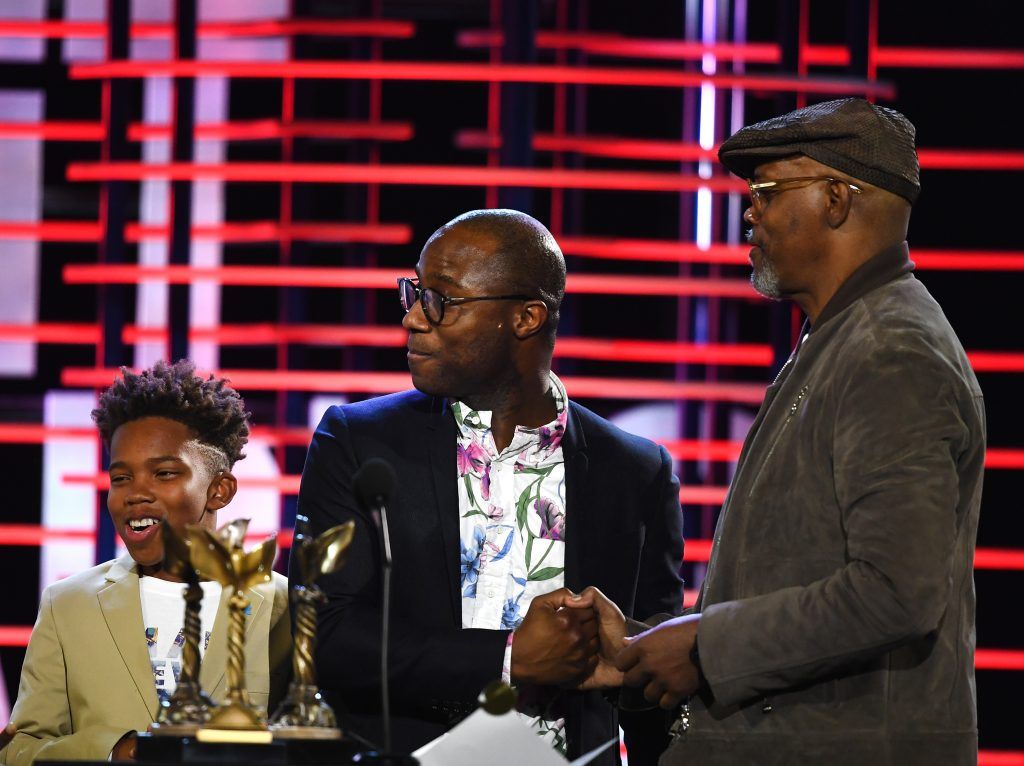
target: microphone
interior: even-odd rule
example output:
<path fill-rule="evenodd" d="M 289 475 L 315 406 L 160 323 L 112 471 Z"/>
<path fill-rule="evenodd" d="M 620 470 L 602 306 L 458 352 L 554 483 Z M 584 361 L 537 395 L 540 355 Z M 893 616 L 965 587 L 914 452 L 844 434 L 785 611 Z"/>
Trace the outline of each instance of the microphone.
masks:
<path fill-rule="evenodd" d="M 381 695 L 384 750 L 377 762 L 391 764 L 416 764 L 417 760 L 409 756 L 397 756 L 392 753 L 388 672 L 389 623 L 392 557 L 386 507 L 397 481 L 396 474 L 391 464 L 381 458 L 370 458 L 359 468 L 353 478 L 353 490 L 357 501 L 362 509 L 370 514 L 381 535 L 383 573 L 382 596 L 381 651 Z"/>

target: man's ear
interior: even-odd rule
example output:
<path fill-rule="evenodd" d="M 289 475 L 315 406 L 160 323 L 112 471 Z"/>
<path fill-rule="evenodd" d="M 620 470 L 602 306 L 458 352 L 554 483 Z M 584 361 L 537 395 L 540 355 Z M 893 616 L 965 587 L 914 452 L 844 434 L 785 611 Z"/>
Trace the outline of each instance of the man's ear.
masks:
<path fill-rule="evenodd" d="M 827 185 L 827 204 L 826 215 L 828 224 L 831 228 L 836 229 L 843 225 L 849 216 L 854 193 L 847 183 L 839 181 Z"/>
<path fill-rule="evenodd" d="M 527 300 L 523 304 L 513 323 L 513 329 L 517 338 L 524 340 L 540 332 L 547 323 L 548 315 L 548 308 L 542 300 Z"/>
<path fill-rule="evenodd" d="M 229 504 L 237 492 L 237 479 L 228 471 L 217 472 L 207 491 L 206 511 L 215 512 Z"/>

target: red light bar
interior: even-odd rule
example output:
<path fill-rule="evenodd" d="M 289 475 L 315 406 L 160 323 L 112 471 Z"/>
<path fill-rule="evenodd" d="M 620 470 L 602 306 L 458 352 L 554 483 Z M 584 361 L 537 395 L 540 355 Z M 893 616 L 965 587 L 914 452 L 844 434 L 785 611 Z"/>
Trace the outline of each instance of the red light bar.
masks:
<path fill-rule="evenodd" d="M 98 326 L 89 324 L 73 323 L 44 323 L 30 325 L 0 324 L 0 341 L 30 341 L 40 343 L 86 344 L 86 345 L 99 343 L 101 339 L 101 333 Z"/>
<path fill-rule="evenodd" d="M 910 256 L 918 268 L 929 270 L 999 271 L 1024 271 L 1024 251 L 982 251 L 924 250 L 913 249 Z"/>
<path fill-rule="evenodd" d="M 975 652 L 975 667 L 980 670 L 1024 670 L 1024 650 L 991 649 L 977 648 Z"/>
<path fill-rule="evenodd" d="M 616 137 L 558 135 L 539 133 L 533 136 L 532 144 L 534 151 L 557 152 L 575 152 L 583 155 L 636 159 L 674 161 L 688 161 L 707 160 L 717 162 L 716 150 L 706 150 L 699 145 L 667 140 L 639 139 Z M 474 130 L 463 130 L 456 133 L 455 144 L 460 149 L 499 149 L 502 142 L 500 135 Z"/>
<path fill-rule="evenodd" d="M 879 67 L 962 69 L 1024 69 L 1024 51 L 1018 50 L 935 48 L 884 47 L 876 51 L 876 62 Z"/>
<path fill-rule="evenodd" d="M 58 221 L 26 222 L 8 221 L 0 221 L 0 239 L 17 240 L 75 242 L 89 242 L 94 244 L 101 238 L 103 229 L 98 222 Z"/>
<path fill-rule="evenodd" d="M 704 249 L 692 242 L 683 242 L 675 240 L 628 239 L 592 237 L 579 237 L 565 236 L 558 241 L 564 254 L 602 259 L 618 260 L 749 265 L 750 246 L 741 245 L 713 244 Z"/>
<path fill-rule="evenodd" d="M 716 462 L 731 462 L 737 460 L 742 448 L 742 442 L 738 441 L 706 440 L 677 440 L 660 442 L 674 459 L 693 461 L 706 460 Z"/>
<path fill-rule="evenodd" d="M 726 401 L 756 405 L 763 399 L 764 386 L 759 384 L 716 382 L 685 382 L 648 379 L 581 377 L 568 376 L 562 379 L 578 398 L 613 399 L 700 400 Z M 389 393 L 411 388 L 411 377 L 406 373 L 297 371 L 292 370 L 220 370 L 214 374 L 229 379 L 235 388 L 253 390 L 282 390 L 357 393 Z M 64 386 L 106 388 L 120 374 L 116 369 L 67 367 L 62 371 L 61 380 Z"/>
<path fill-rule="evenodd" d="M 1024 353 L 1014 352 L 980 351 L 969 351 L 968 357 L 975 372 L 1024 372 Z"/>
<path fill-rule="evenodd" d="M 978 548 L 975 553 L 974 569 L 1013 570 L 1024 570 L 1024 551 L 1009 549 L 987 548 Z"/>
<path fill-rule="evenodd" d="M 206 38 L 255 37 L 279 37 L 297 35 L 371 37 L 406 39 L 414 36 L 415 28 L 412 23 L 398 20 L 349 19 L 291 19 L 235 22 L 207 22 L 197 25 L 197 36 Z M 2 20 L 0 24 L 0 37 L 31 38 L 72 38 L 87 39 L 106 38 L 106 21 L 54 21 L 32 20 Z M 174 24 L 143 22 L 131 24 L 130 33 L 133 38 L 173 38 Z"/>
<path fill-rule="evenodd" d="M 888 99 L 896 97 L 893 84 L 846 78 L 797 76 L 768 74 L 740 75 L 726 73 L 710 75 L 689 71 L 633 68 L 581 67 L 555 65 L 462 63 L 417 61 L 292 61 L 288 62 L 131 60 L 71 65 L 70 74 L 71 79 L 143 78 L 155 76 L 192 77 L 215 76 L 242 78 L 353 79 L 500 83 L 504 82 L 681 88 L 708 85 L 724 88 L 748 88 L 762 91 L 871 96 Z"/>
<path fill-rule="evenodd" d="M 406 122 L 355 121 L 300 121 L 284 123 L 279 120 L 259 120 L 196 124 L 194 134 L 197 139 L 256 140 L 291 138 L 357 139 L 405 141 L 413 137 L 413 124 Z M 135 141 L 158 139 L 169 139 L 171 135 L 171 126 L 164 124 L 133 123 L 128 130 L 129 139 Z"/>
<path fill-rule="evenodd" d="M 1024 751 L 979 750 L 978 757 L 978 766 L 1024 766 Z"/>
<path fill-rule="evenodd" d="M 1024 170 L 1024 152 L 1004 150 L 933 149 L 919 149 L 918 154 L 921 167 L 927 169 L 1010 171 Z"/>
<path fill-rule="evenodd" d="M 190 342 L 215 342 L 227 345 L 275 345 L 281 343 L 340 346 L 401 347 L 406 346 L 407 332 L 399 326 L 321 325 L 244 324 L 240 325 L 225 325 L 215 328 L 192 328 L 189 333 Z M 122 335 L 123 342 L 129 344 L 141 342 L 167 342 L 166 329 L 125 326 Z"/>
<path fill-rule="evenodd" d="M 682 505 L 710 505 L 719 506 L 723 503 L 728 492 L 728 487 L 722 486 L 691 486 L 687 487 L 681 487 L 679 494 L 679 500 Z"/>
<path fill-rule="evenodd" d="M 67 529 L 45 528 L 38 525 L 22 524 L 0 524 L 0 545 L 15 546 L 37 546 L 45 542 L 91 541 L 95 540 L 95 531 L 91 529 Z"/>
<path fill-rule="evenodd" d="M 246 286 L 290 286 L 294 287 L 395 289 L 396 278 L 408 274 L 405 270 L 347 267 L 232 266 L 212 268 L 182 266 L 142 267 L 133 265 L 69 264 L 63 268 L 63 278 L 67 284 L 137 284 L 143 282 L 166 282 L 172 284 L 188 284 L 205 280 L 227 285 Z M 567 291 L 580 294 L 674 296 L 695 295 L 760 300 L 747 280 L 701 279 L 615 275 L 575 274 L 567 278 Z"/>
<path fill-rule="evenodd" d="M 50 141 L 101 141 L 105 134 L 103 123 L 97 122 L 71 121 L 46 121 L 44 122 L 6 122 L 0 123 L 0 138 L 27 139 L 40 139 Z"/>
<path fill-rule="evenodd" d="M 231 243 L 304 241 L 317 242 L 355 242 L 388 245 L 408 244 L 412 236 L 411 226 L 404 224 L 337 223 L 294 222 L 284 225 L 276 221 L 231 222 L 219 225 L 200 225 L 192 227 L 191 236 L 195 239 L 212 240 Z M 170 236 L 169 227 L 165 226 L 130 223 L 125 227 L 125 239 L 129 242 L 137 242 L 145 240 L 164 240 Z"/>
<path fill-rule="evenodd" d="M 0 625 L 0 646 L 5 647 L 22 647 L 27 646 L 32 630 L 32 626 L 18 626 Z"/>
<path fill-rule="evenodd" d="M 755 344 L 702 344 L 656 341 L 580 338 L 558 338 L 555 349 L 555 357 L 614 361 L 756 366 L 768 366 L 772 363 L 773 355 L 771 346 Z"/>
<path fill-rule="evenodd" d="M 1009 449 L 989 448 L 986 450 L 985 463 L 986 469 L 1024 469 L 1024 449 Z"/>
<path fill-rule="evenodd" d="M 306 163 L 235 162 L 231 163 L 177 163 L 155 164 L 132 162 L 70 163 L 66 177 L 73 181 L 138 181 L 155 178 L 174 180 L 217 179 L 230 182 L 296 183 L 367 183 L 415 186 L 419 185 L 462 186 L 517 186 L 521 187 L 672 192 L 695 191 L 705 188 L 715 192 L 739 192 L 747 189 L 746 183 L 735 178 L 722 176 L 704 179 L 694 175 L 647 171 L 577 170 L 504 167 Z"/>
<path fill-rule="evenodd" d="M 781 63 L 781 50 L 777 44 L 752 42 L 735 44 L 723 43 L 709 45 L 686 41 L 660 38 L 628 38 L 613 34 L 539 31 L 536 36 L 537 48 L 559 50 L 574 49 L 597 55 L 688 61 L 699 61 L 706 55 L 748 63 Z M 1009 69 L 1024 68 L 1024 54 L 1017 50 L 887 47 L 875 47 L 873 52 L 877 66 L 897 68 L 926 67 L 954 69 L 959 68 Z M 801 52 L 808 65 L 848 66 L 850 62 L 849 50 L 840 46 L 806 45 Z M 500 47 L 503 43 L 503 34 L 488 30 L 467 30 L 456 36 L 459 47 Z"/>

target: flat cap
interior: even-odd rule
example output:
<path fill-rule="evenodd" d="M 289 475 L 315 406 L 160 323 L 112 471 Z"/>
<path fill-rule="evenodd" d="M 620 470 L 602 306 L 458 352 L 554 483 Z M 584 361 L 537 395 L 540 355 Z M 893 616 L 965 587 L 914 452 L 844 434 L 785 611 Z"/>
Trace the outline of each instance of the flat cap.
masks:
<path fill-rule="evenodd" d="M 915 147 L 915 127 L 906 117 L 894 109 L 878 106 L 860 98 L 845 98 L 816 104 L 742 128 L 722 144 L 719 150 L 719 160 L 732 172 L 744 178 L 751 178 L 756 167 L 765 162 L 796 154 L 802 154 L 852 177 L 889 191 L 914 203 L 920 193 L 919 162 Z"/>

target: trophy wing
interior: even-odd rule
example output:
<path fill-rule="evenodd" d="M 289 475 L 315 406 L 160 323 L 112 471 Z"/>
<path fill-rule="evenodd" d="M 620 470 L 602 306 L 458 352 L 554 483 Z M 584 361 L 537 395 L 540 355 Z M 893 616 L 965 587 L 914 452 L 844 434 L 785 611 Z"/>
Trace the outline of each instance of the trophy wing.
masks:
<path fill-rule="evenodd" d="M 220 540 L 227 549 L 238 548 L 243 547 L 245 538 L 250 519 L 236 519 L 219 528 L 216 533 Z"/>
<path fill-rule="evenodd" d="M 345 563 L 347 551 L 352 541 L 355 527 L 353 521 L 349 521 L 343 524 L 332 527 L 317 537 L 314 543 L 315 548 L 308 557 L 310 582 L 319 576 L 333 572 L 342 567 Z"/>
<path fill-rule="evenodd" d="M 224 585 L 231 585 L 234 579 L 232 572 L 230 550 L 226 548 L 217 536 L 205 528 L 194 525 L 188 525 L 187 530 L 190 542 L 190 552 L 192 565 L 201 576 L 219 582 Z"/>
<path fill-rule="evenodd" d="M 272 535 L 259 546 L 250 551 L 241 554 L 236 570 L 236 574 L 240 581 L 238 587 L 248 588 L 260 582 L 266 582 L 270 580 L 274 560 L 277 550 L 276 535 Z"/>

